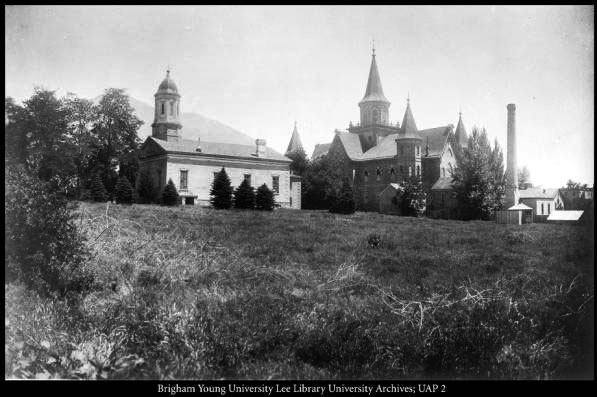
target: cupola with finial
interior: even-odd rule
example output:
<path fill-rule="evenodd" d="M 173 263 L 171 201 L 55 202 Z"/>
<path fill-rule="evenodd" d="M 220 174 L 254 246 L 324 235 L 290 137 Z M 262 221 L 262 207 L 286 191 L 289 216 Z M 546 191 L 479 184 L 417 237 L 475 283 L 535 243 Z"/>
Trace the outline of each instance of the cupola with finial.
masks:
<path fill-rule="evenodd" d="M 170 76 L 170 68 L 167 69 L 166 76 L 160 84 L 157 91 L 154 95 L 155 101 L 155 106 L 154 121 L 152 124 L 152 137 L 168 141 L 179 142 L 181 138 L 180 133 L 182 126 L 180 119 L 180 95 L 176 85 Z"/>

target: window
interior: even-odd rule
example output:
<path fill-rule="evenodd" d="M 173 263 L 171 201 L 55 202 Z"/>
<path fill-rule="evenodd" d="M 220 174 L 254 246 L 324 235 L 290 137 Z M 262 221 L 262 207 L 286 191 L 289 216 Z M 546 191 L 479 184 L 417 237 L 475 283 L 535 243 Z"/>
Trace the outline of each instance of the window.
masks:
<path fill-rule="evenodd" d="M 549 215 L 551 210 L 550 209 L 550 203 L 548 203 L 547 206 L 547 214 Z"/>
<path fill-rule="evenodd" d="M 372 122 L 375 124 L 379 124 L 380 122 L 380 114 L 378 109 L 374 109 L 372 113 L 372 118 L 373 118 Z"/>
<path fill-rule="evenodd" d="M 409 177 L 412 176 L 412 167 L 410 166 L 408 166 L 408 175 Z"/>
<path fill-rule="evenodd" d="M 442 177 L 445 177 L 445 168 L 443 167 L 441 168 L 442 172 Z"/>
<path fill-rule="evenodd" d="M 165 105 L 162 101 L 161 106 L 161 113 L 162 115 L 165 114 Z"/>
<path fill-rule="evenodd" d="M 170 114 L 171 116 L 174 115 L 174 103 L 172 102 L 170 102 Z"/>
<path fill-rule="evenodd" d="M 250 186 L 251 184 L 251 174 L 244 174 L 244 180 L 246 180 Z"/>
<path fill-rule="evenodd" d="M 416 176 L 420 176 L 420 167 L 418 164 L 416 167 Z"/>
<path fill-rule="evenodd" d="M 367 170 L 365 170 L 364 173 L 364 181 L 366 182 L 368 181 L 368 177 L 369 175 Z"/>
<path fill-rule="evenodd" d="M 379 167 L 376 170 L 376 177 L 378 181 L 380 180 L 381 176 L 381 171 Z"/>
<path fill-rule="evenodd" d="M 420 154 L 420 148 L 417 144 L 416 149 L 416 155 L 419 156 Z"/>
<path fill-rule="evenodd" d="M 541 215 L 544 214 L 544 205 L 545 204 L 541 203 L 541 214 L 540 212 Z"/>
<path fill-rule="evenodd" d="M 272 179 L 273 190 L 274 194 L 279 194 L 279 176 L 273 176 Z"/>
<path fill-rule="evenodd" d="M 392 166 L 390 169 L 390 173 L 392 176 L 395 175 L 395 170 Z"/>
<path fill-rule="evenodd" d="M 188 170 L 180 170 L 180 190 L 182 191 L 186 191 L 188 188 Z"/>

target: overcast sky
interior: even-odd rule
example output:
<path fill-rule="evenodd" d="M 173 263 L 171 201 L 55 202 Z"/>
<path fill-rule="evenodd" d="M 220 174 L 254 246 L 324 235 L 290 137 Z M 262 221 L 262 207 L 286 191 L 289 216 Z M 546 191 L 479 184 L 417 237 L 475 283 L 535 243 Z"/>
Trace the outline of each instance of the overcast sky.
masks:
<path fill-rule="evenodd" d="M 315 144 L 332 141 L 334 128 L 346 129 L 350 120 L 359 121 L 358 104 L 365 90 L 371 58 L 371 45 L 374 38 L 379 70 L 386 97 L 391 101 L 390 121 L 402 121 L 408 92 L 417 126 L 421 129 L 457 123 L 460 108 L 468 131 L 475 125 L 486 128 L 491 138 L 497 138 L 504 151 L 506 146 L 506 104 L 517 104 L 518 164 L 529 166 L 532 182 L 549 187 L 561 186 L 570 178 L 592 185 L 594 176 L 594 7 L 518 6 L 497 7 L 485 6 L 383 6 L 214 6 L 124 7 L 91 6 L 11 7 L 5 9 L 6 95 L 21 101 L 31 95 L 35 85 L 58 90 L 59 96 L 71 91 L 83 97 L 95 97 L 109 87 L 126 88 L 130 95 L 153 106 L 153 96 L 169 65 L 182 97 L 182 109 L 219 120 L 255 138 L 266 138 L 268 145 L 284 153 L 296 119 L 306 152 L 311 153 Z"/>

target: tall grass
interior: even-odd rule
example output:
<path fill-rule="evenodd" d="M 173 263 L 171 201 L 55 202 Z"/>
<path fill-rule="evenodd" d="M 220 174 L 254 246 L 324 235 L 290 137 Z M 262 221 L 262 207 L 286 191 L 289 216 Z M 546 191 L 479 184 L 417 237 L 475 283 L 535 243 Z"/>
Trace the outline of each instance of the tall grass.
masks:
<path fill-rule="evenodd" d="M 197 207 L 168 208 L 142 205 L 125 206 L 83 204 L 77 212 L 79 225 L 87 235 L 96 282 L 93 291 L 75 303 L 41 297 L 17 284 L 5 284 L 5 376 L 21 378 L 44 377 L 71 378 L 340 378 L 424 378 L 428 377 L 544 379 L 592 376 L 593 326 L 593 238 L 582 228 L 563 225 L 534 224 L 515 227 L 486 222 L 464 222 L 396 217 L 365 213 L 343 216 L 325 212 L 278 210 L 272 213 L 245 211 L 218 211 Z"/>

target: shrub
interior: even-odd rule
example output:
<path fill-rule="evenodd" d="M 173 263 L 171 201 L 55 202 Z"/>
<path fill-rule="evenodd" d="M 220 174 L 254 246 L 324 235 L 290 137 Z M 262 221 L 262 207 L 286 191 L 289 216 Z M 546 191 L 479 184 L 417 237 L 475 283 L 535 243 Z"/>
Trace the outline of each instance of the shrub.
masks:
<path fill-rule="evenodd" d="M 131 185 L 127 177 L 121 176 L 118 181 L 115 188 L 115 199 L 118 204 L 132 204 L 133 200 L 133 190 Z"/>
<path fill-rule="evenodd" d="M 224 168 L 223 167 L 219 173 L 216 176 L 212 184 L 210 193 L 211 197 L 210 201 L 214 208 L 219 209 L 229 209 L 232 205 L 232 195 L 233 189 L 231 185 L 230 179 L 227 174 Z"/>
<path fill-rule="evenodd" d="M 52 182 L 43 182 L 19 168 L 11 168 L 6 171 L 5 213 L 6 220 L 5 253 L 5 275 L 9 278 L 15 278 L 44 295 L 54 292 L 62 295 L 70 291 L 77 292 L 85 290 L 91 286 L 92 276 L 84 266 L 86 251 L 84 244 L 84 238 L 73 222 L 72 204 L 67 201 L 66 196 L 59 186 Z"/>
<path fill-rule="evenodd" d="M 256 198 L 256 209 L 261 210 L 265 210 L 272 211 L 274 206 L 274 198 L 273 191 L 269 189 L 265 183 L 257 189 Z"/>
<path fill-rule="evenodd" d="M 172 180 L 173 179 L 169 179 L 167 185 L 166 185 L 162 194 L 162 204 L 169 206 L 175 206 L 179 204 L 180 199 L 176 188 Z"/>
<path fill-rule="evenodd" d="M 139 202 L 146 203 L 151 203 L 155 202 L 158 195 L 157 188 L 154 184 L 153 180 L 150 175 L 149 170 L 146 169 L 141 172 L 139 176 L 139 180 L 137 189 L 137 193 L 139 198 Z"/>
<path fill-rule="evenodd" d="M 379 248 L 381 244 L 381 237 L 379 234 L 371 233 L 367 238 L 367 244 L 368 248 Z"/>
<path fill-rule="evenodd" d="M 234 192 L 234 207 L 241 209 L 254 209 L 256 199 L 254 189 L 250 185 L 246 178 Z"/>
<path fill-rule="evenodd" d="M 351 214 L 355 212 L 356 205 L 354 199 L 352 188 L 349 182 L 345 178 L 339 195 L 336 199 L 333 205 L 330 209 L 330 212 L 334 213 L 347 214 Z"/>
<path fill-rule="evenodd" d="M 108 195 L 103 183 L 98 172 L 91 180 L 90 187 L 90 196 L 93 201 L 100 202 L 106 202 L 108 199 Z"/>

